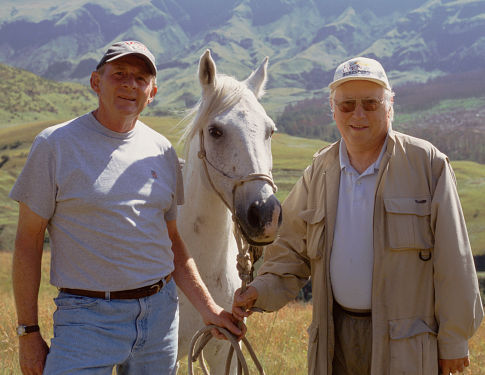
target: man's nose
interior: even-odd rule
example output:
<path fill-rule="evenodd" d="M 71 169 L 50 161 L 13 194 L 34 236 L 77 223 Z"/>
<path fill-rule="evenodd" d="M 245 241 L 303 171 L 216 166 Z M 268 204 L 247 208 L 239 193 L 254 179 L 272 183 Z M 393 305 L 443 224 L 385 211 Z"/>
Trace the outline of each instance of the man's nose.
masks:
<path fill-rule="evenodd" d="M 357 102 L 356 100 L 356 105 L 353 115 L 354 113 L 354 117 L 361 118 L 361 117 L 365 117 L 366 114 L 364 109 L 360 100 L 358 100 Z"/>
<path fill-rule="evenodd" d="M 126 87 L 133 88 L 136 86 L 136 80 L 133 74 L 126 74 L 123 78 L 122 85 Z"/>

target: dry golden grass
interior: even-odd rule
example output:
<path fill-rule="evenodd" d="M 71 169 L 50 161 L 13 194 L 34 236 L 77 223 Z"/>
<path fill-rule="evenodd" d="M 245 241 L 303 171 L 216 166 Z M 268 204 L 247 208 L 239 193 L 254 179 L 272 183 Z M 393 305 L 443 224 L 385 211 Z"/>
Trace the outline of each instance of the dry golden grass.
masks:
<path fill-rule="evenodd" d="M 15 331 L 17 324 L 13 294 L 11 284 L 11 275 L 12 253 L 0 252 L 0 310 L 1 314 L 0 321 L 0 374 L 20 374 L 18 363 L 18 341 Z M 48 283 L 49 277 L 49 269 L 50 255 L 47 251 L 43 256 L 42 271 L 42 282 L 39 293 L 39 323 L 43 337 L 49 341 L 53 335 L 52 330 L 52 316 L 55 306 L 52 300 L 58 291 Z"/>
<path fill-rule="evenodd" d="M 307 328 L 311 319 L 311 304 L 291 303 L 275 313 L 255 313 L 247 320 L 248 330 L 247 337 L 267 375 L 280 374 L 307 374 L 306 355 L 306 350 L 308 341 Z M 258 374 L 257 370 L 253 363 L 251 357 L 243 346 L 243 351 L 251 374 Z M 187 375 L 187 361 L 181 361 L 181 366 L 178 373 L 180 375 Z M 198 363 L 194 367 L 194 375 L 203 375 L 203 371 L 199 368 Z"/>
<path fill-rule="evenodd" d="M 471 364 L 469 369 L 467 373 L 474 375 L 485 375 L 485 322 L 482 322 L 481 326 L 476 334 L 474 335 L 470 341 L 470 349 L 469 347 Z"/>
<path fill-rule="evenodd" d="M 248 338 L 257 354 L 265 370 L 268 375 L 280 374 L 303 375 L 307 373 L 306 359 L 307 335 L 306 329 L 311 319 L 311 304 L 292 303 L 275 313 L 253 314 L 248 321 Z M 15 375 L 20 374 L 17 351 L 17 338 L 15 332 L 15 328 L 17 324 L 11 282 L 11 275 L 12 253 L 0 252 L 0 375 Z M 48 251 L 44 253 L 42 271 L 43 278 L 39 295 L 39 324 L 44 338 L 49 342 L 52 335 L 52 317 L 55 307 L 52 299 L 57 293 L 56 289 L 48 284 L 50 255 Z M 466 374 L 473 375 L 485 375 L 485 322 L 470 342 L 470 356 L 472 363 Z M 187 374 L 187 364 L 182 362 L 179 374 L 183 375 Z M 256 372 L 249 356 L 246 356 L 251 374 Z M 201 375 L 201 371 L 196 369 L 194 375 Z"/>

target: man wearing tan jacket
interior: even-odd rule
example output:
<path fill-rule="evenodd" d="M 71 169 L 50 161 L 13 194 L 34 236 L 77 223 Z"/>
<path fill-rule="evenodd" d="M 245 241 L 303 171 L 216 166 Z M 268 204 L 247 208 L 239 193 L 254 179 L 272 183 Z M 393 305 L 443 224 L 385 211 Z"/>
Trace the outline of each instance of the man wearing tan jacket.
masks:
<path fill-rule="evenodd" d="M 283 206 L 283 222 L 279 239 L 266 249 L 264 261 L 258 276 L 244 293 L 236 291 L 233 313 L 241 319 L 249 315 L 252 305 L 268 311 L 278 310 L 293 298 L 311 275 L 313 293 L 313 320 L 309 329 L 309 347 L 308 358 L 309 374 L 364 375 L 424 375 L 462 371 L 469 365 L 468 340 L 478 328 L 483 316 L 483 311 L 472 254 L 452 168 L 447 157 L 428 142 L 393 131 L 391 125 L 393 117 L 393 94 L 384 70 L 379 62 L 362 56 L 342 63 L 337 69 L 330 87 L 330 104 L 342 139 L 318 152 L 290 193 Z"/>

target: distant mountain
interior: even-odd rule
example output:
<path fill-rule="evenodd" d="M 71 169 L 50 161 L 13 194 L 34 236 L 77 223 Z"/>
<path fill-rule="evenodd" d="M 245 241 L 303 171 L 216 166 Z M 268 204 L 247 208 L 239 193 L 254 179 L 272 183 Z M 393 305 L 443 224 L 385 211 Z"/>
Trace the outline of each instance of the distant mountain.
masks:
<path fill-rule="evenodd" d="M 212 50 L 220 71 L 242 78 L 248 75 L 266 55 L 270 57 L 268 91 L 265 103 L 270 112 L 281 112 L 285 104 L 323 94 L 337 64 L 350 57 L 364 55 L 378 58 L 388 70 L 392 84 L 396 85 L 409 81 L 422 81 L 448 73 L 472 70 L 485 60 L 485 0 L 414 0 L 400 1 L 374 0 L 191 0 L 107 0 L 101 3 L 93 0 L 72 0 L 68 2 L 21 0 L 3 0 L 0 22 L 0 62 L 25 69 L 47 78 L 62 81 L 74 81 L 87 84 L 89 75 L 104 51 L 113 41 L 135 39 L 143 41 L 156 54 L 159 71 L 159 96 L 155 107 L 163 110 L 186 107 L 195 103 L 200 91 L 196 76 L 198 58 L 207 47 Z"/>

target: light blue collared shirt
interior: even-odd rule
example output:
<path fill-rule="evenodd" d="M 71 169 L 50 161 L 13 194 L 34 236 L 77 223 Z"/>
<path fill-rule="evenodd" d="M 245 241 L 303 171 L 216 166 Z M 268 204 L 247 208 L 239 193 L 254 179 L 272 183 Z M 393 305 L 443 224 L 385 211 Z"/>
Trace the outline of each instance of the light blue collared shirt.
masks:
<path fill-rule="evenodd" d="M 331 283 L 335 300 L 345 308 L 361 310 L 371 310 L 373 260 L 373 219 L 375 190 L 379 166 L 385 151 L 387 143 L 387 136 L 379 156 L 376 161 L 360 174 L 351 166 L 344 140 L 341 140 L 339 152 L 341 172 L 340 177 L 339 197 L 338 204 L 333 246 L 330 262 L 330 269 Z"/>

